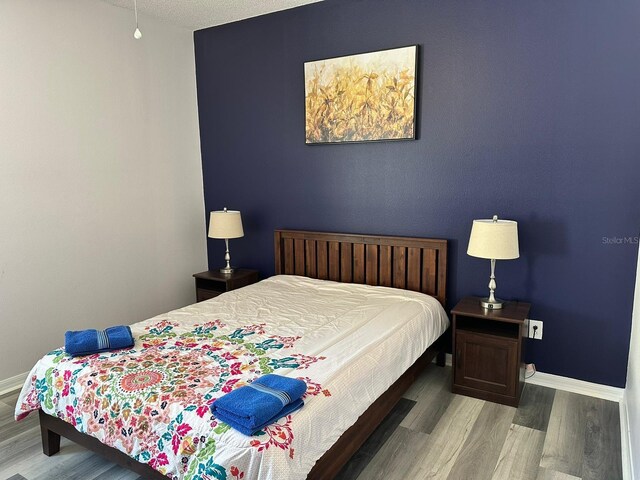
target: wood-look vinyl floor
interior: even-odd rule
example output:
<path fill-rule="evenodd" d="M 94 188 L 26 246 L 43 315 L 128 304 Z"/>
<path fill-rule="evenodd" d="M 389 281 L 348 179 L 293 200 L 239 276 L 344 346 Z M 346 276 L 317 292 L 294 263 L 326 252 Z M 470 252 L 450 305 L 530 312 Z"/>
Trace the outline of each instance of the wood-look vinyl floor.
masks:
<path fill-rule="evenodd" d="M 340 473 L 337 480 L 403 480 L 407 479 L 490 480 L 613 480 L 622 479 L 619 413 L 617 403 L 532 385 L 526 386 L 518 409 L 450 393 L 451 369 L 430 365 L 383 422 Z M 20 422 L 12 420 L 18 392 L 0 396 L 0 480 L 44 480 L 51 479 L 80 480 L 142 480 L 142 478 L 64 439 L 59 453 L 49 458 L 42 454 L 37 416 L 33 415 Z"/>

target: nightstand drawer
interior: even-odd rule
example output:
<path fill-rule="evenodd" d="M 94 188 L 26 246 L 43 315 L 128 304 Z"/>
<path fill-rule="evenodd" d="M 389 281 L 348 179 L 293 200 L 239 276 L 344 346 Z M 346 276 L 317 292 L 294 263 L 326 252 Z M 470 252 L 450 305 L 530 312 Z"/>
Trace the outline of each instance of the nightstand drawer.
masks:
<path fill-rule="evenodd" d="M 199 288 L 196 289 L 197 298 L 197 302 L 198 302 L 204 301 L 218 296 L 223 292 L 205 289 Z"/>
<path fill-rule="evenodd" d="M 197 302 L 207 300 L 215 297 L 223 293 L 228 292 L 255 283 L 259 280 L 259 274 L 257 270 L 241 269 L 236 269 L 230 274 L 224 274 L 219 271 L 207 271 L 194 274 L 196 290 L 196 298 Z"/>
<path fill-rule="evenodd" d="M 519 367 L 518 356 L 518 340 L 462 330 L 458 330 L 456 337 L 455 361 L 454 384 L 456 385 L 509 396 L 515 396 L 517 385 L 513 380 L 516 376 Z"/>

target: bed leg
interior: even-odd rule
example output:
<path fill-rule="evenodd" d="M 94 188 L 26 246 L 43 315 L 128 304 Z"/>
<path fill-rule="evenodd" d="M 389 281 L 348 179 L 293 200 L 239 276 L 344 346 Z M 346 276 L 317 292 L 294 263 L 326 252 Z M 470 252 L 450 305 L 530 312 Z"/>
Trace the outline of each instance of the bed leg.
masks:
<path fill-rule="evenodd" d="M 60 435 L 47 429 L 46 427 L 41 427 L 42 443 L 43 453 L 48 456 L 51 456 L 59 452 L 60 448 L 60 442 L 61 438 Z"/>
<path fill-rule="evenodd" d="M 443 349 L 437 353 L 436 360 L 436 365 L 442 367 L 444 367 L 446 363 L 446 353 Z"/>
<path fill-rule="evenodd" d="M 51 456 L 59 452 L 60 448 L 60 442 L 61 438 L 60 435 L 48 429 L 45 421 L 41 413 L 40 418 L 41 437 L 43 453 L 48 456 Z"/>

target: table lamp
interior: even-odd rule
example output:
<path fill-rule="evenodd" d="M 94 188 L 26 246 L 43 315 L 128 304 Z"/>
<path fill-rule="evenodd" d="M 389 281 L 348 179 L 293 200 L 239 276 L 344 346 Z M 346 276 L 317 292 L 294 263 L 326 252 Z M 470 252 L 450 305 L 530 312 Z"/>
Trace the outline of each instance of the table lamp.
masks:
<path fill-rule="evenodd" d="M 489 297 L 481 299 L 480 303 L 483 308 L 490 309 L 502 309 L 504 301 L 495 298 L 496 283 L 495 278 L 495 260 L 505 260 L 519 258 L 517 222 L 509 220 L 499 220 L 497 214 L 491 219 L 481 219 L 473 221 L 468 248 L 467 255 L 491 260 L 491 270 L 489 286 Z"/>
<path fill-rule="evenodd" d="M 219 271 L 224 274 L 230 274 L 234 271 L 230 264 L 229 239 L 236 238 L 244 237 L 244 235 L 240 211 L 233 211 L 229 210 L 225 207 L 222 211 L 212 211 L 210 214 L 210 220 L 208 234 L 208 238 L 224 239 L 226 248 L 225 256 L 226 266 Z"/>

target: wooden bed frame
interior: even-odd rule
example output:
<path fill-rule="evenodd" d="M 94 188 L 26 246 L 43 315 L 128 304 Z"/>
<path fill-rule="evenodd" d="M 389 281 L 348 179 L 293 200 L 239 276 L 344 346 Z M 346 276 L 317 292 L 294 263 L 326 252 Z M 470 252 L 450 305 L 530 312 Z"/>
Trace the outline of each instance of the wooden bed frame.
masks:
<path fill-rule="evenodd" d="M 446 277 L 447 241 L 439 239 L 344 234 L 285 230 L 276 230 L 275 235 L 275 274 L 291 274 L 350 283 L 363 283 L 419 291 L 436 297 L 444 307 L 446 298 Z M 447 346 L 444 333 L 388 390 L 379 397 L 317 462 L 309 474 L 307 480 L 328 480 L 335 476 L 388 414 L 427 364 L 437 357 L 437 364 L 444 367 L 444 357 Z M 44 455 L 51 456 L 59 451 L 61 436 L 101 455 L 110 461 L 125 467 L 150 480 L 167 480 L 168 478 L 146 464 L 140 463 L 116 449 L 103 444 L 93 437 L 78 431 L 70 424 L 39 410 L 39 414 Z"/>

